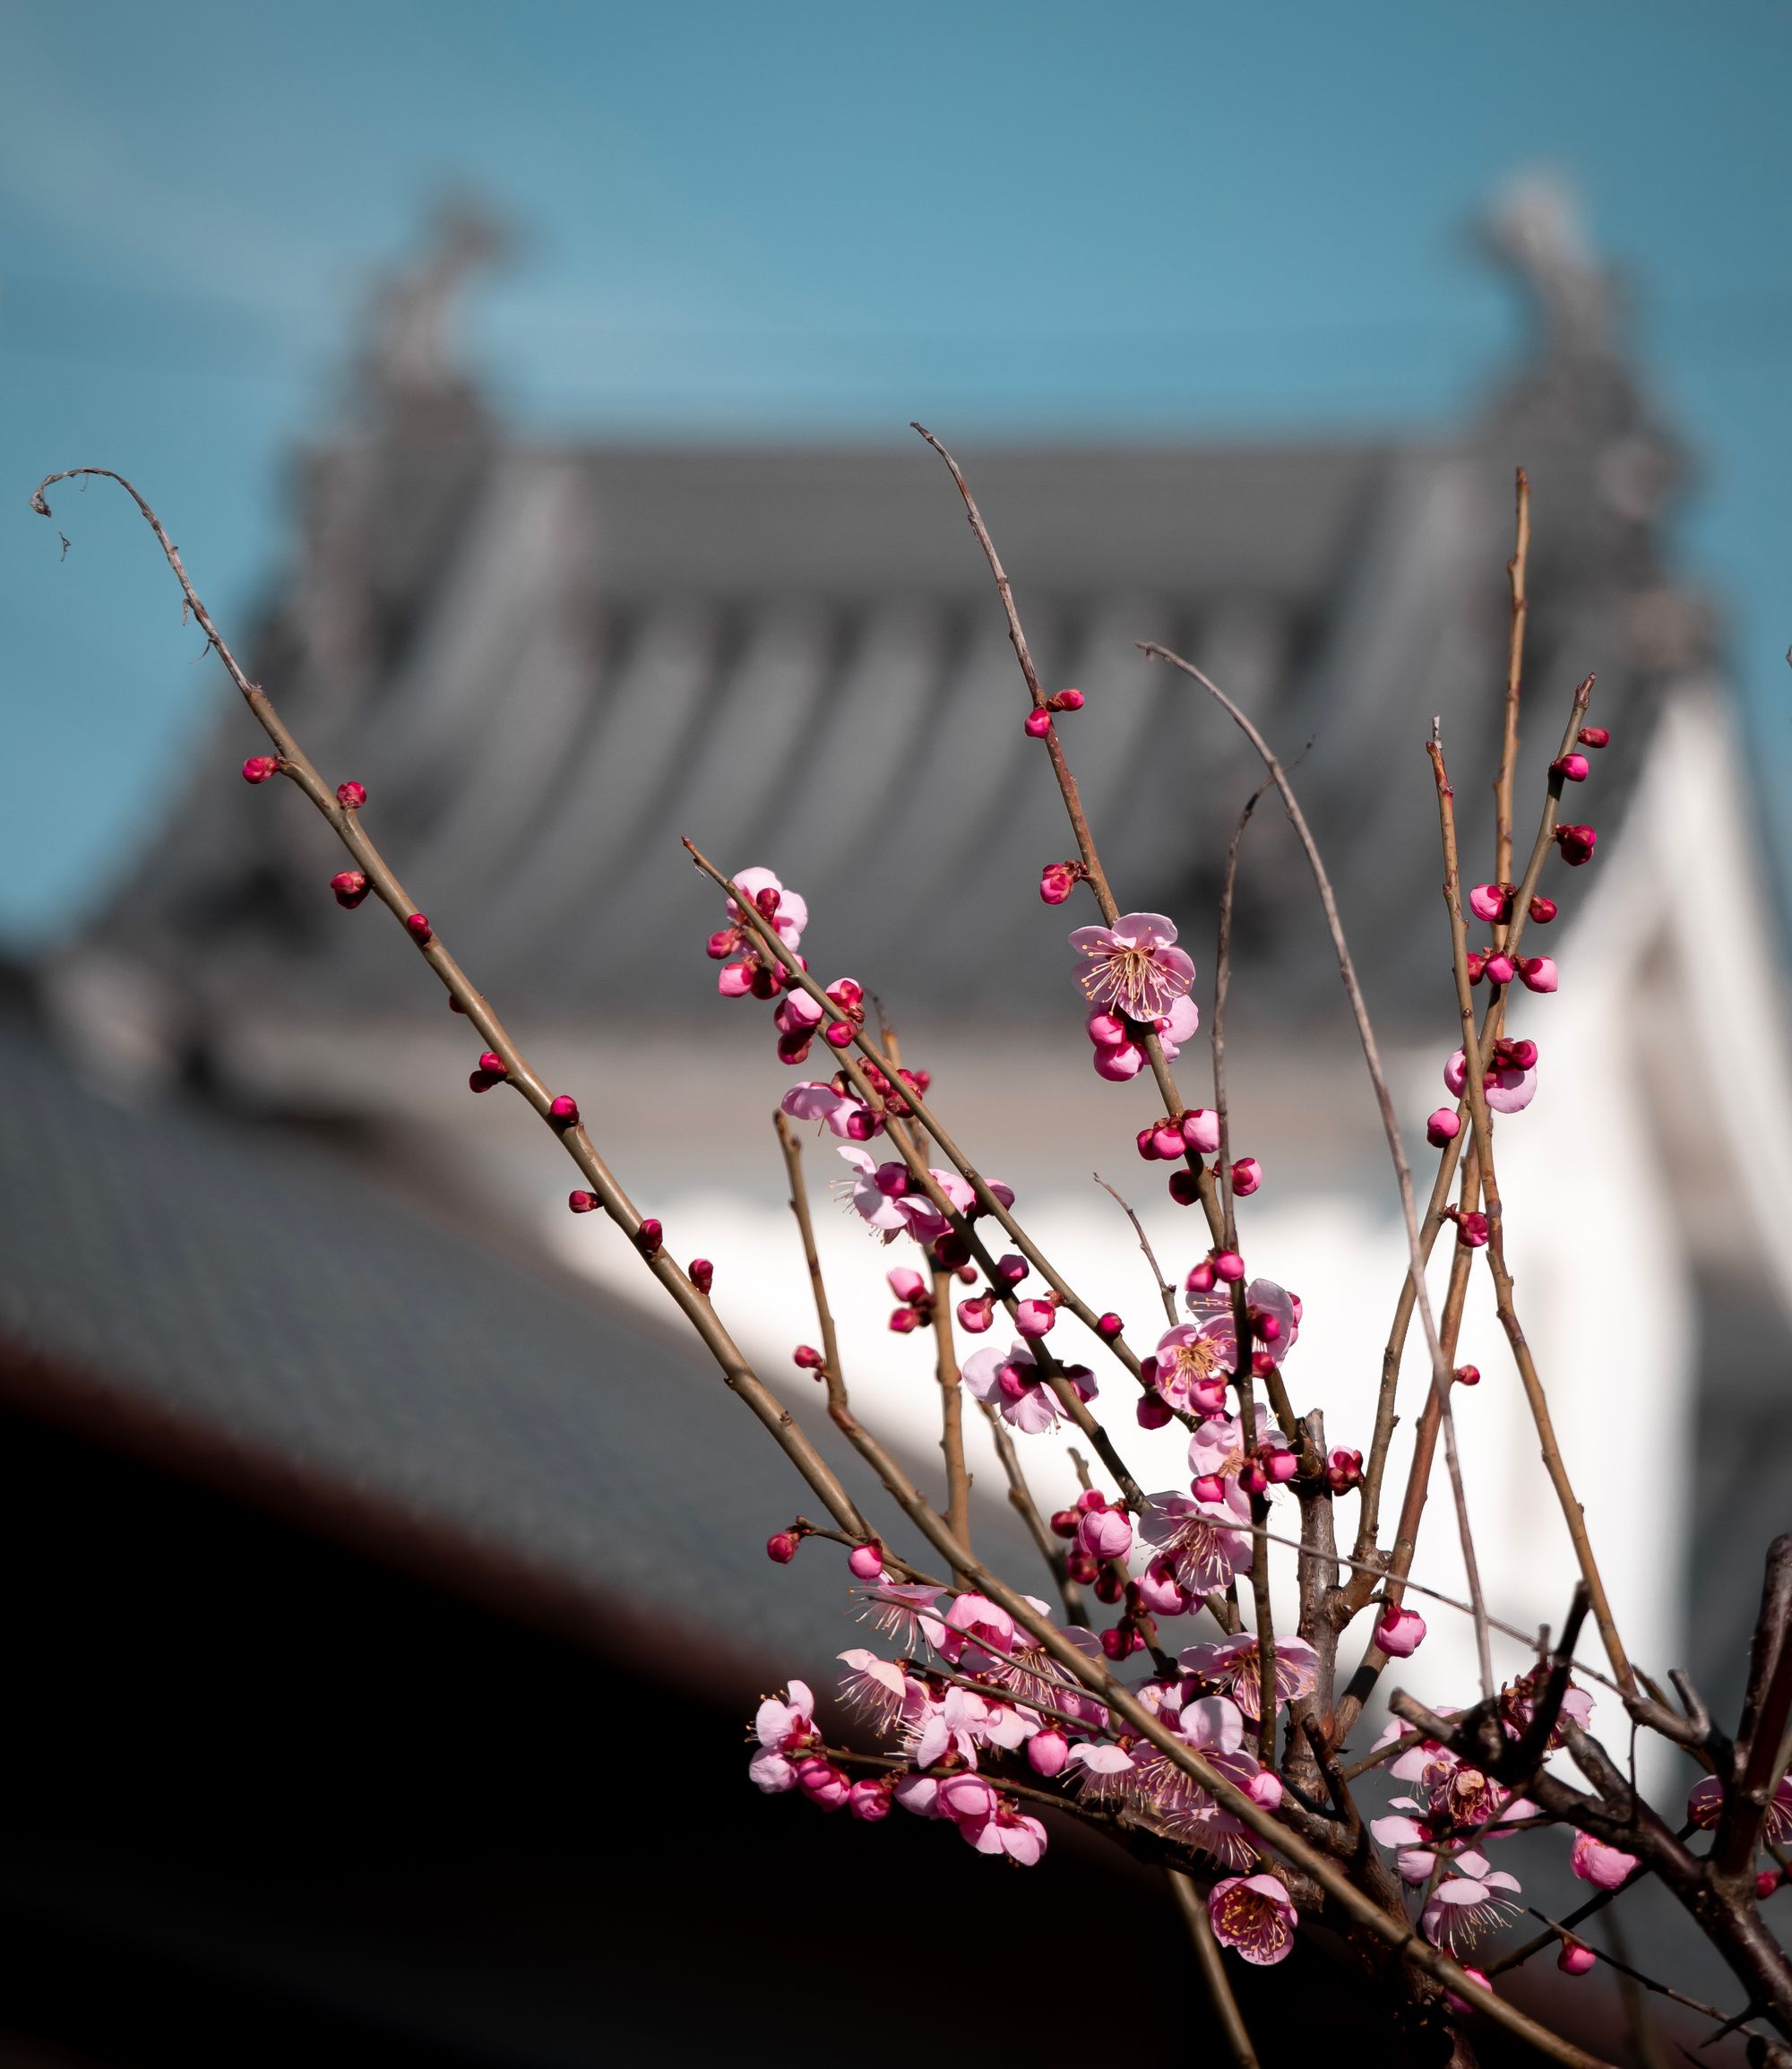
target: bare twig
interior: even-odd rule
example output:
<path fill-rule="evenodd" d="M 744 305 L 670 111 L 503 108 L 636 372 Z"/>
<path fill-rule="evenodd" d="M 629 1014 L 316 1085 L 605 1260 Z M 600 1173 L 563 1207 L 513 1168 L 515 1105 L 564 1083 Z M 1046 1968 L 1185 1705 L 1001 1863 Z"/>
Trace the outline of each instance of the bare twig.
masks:
<path fill-rule="evenodd" d="M 1200 668 L 1156 642 L 1138 642 L 1146 656 L 1163 660 L 1197 682 L 1224 709 L 1247 737 L 1270 772 L 1302 846 L 1315 883 L 1378 1105 L 1399 1188 L 1409 1246 L 1409 1277 L 1433 1369 L 1433 1378 L 1446 1433 L 1446 1458 L 1453 1461 L 1454 1451 L 1448 1400 L 1451 1375 L 1425 1280 L 1426 1256 L 1417 1214 L 1410 1171 L 1375 1037 L 1341 925 L 1331 884 L 1308 823 L 1281 764 L 1254 722 Z M 1491 1690 L 1491 1669 L 1485 1640 L 1485 1610 L 1466 1499 L 1458 1470 L 1452 1470 L 1460 1540 L 1472 1601 L 1478 1604 L 1477 1620 L 1486 1693 Z"/>
<path fill-rule="evenodd" d="M 1170 1888 L 1186 1925 L 1223 2034 L 1238 2069 L 1259 2069 L 1259 2060 L 1238 2007 L 1206 1906 L 1192 1881 L 1177 1869 L 1166 1870 Z"/>

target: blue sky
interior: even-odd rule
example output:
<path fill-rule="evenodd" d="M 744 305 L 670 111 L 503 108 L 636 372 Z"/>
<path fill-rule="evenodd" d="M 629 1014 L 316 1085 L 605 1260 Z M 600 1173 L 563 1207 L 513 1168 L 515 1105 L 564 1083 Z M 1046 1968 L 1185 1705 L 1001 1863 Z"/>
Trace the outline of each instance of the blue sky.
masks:
<path fill-rule="evenodd" d="M 332 411 L 368 271 L 408 244 L 431 196 L 456 183 L 485 196 L 522 232 L 521 250 L 477 307 L 471 347 L 518 425 L 641 435 L 895 437 L 919 414 L 952 436 L 1281 433 L 1445 423 L 1473 402 L 1512 345 L 1512 308 L 1471 253 L 1465 226 L 1518 168 L 1547 165 L 1579 186 L 1595 237 L 1633 283 L 1640 354 L 1702 470 L 1684 521 L 1684 551 L 1729 606 L 1729 668 L 1746 695 L 1770 793 L 1791 773 L 1792 271 L 1784 83 L 1792 74 L 1792 10 L 1764 4 L 1290 5 L 698 6 L 310 0 L 306 6 L 0 4 L 0 702 L 12 785 L 0 827 L 0 941 L 27 946 L 69 925 L 133 855 L 219 688 L 145 539 L 99 489 L 57 507 L 72 551 L 24 510 L 30 487 L 53 467 L 96 461 L 133 472 L 163 512 L 214 612 L 238 627 L 283 552 L 287 456 Z"/>

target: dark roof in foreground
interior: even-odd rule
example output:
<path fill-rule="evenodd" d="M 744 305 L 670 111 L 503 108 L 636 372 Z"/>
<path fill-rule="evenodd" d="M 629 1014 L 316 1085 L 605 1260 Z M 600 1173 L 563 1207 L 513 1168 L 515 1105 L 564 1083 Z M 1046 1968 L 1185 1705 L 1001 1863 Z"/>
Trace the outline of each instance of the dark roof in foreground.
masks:
<path fill-rule="evenodd" d="M 731 1665 L 816 1666 L 849 1642 L 843 1553 L 819 1546 L 780 1570 L 762 1551 L 767 1533 L 818 1504 L 711 1366 L 682 1345 L 433 1223 L 382 1194 L 332 1155 L 188 1108 L 133 1112 L 79 1082 L 17 1014 L 0 1014 L 0 1366 L 26 1406 L 152 1453 L 409 1562 L 449 1570 L 468 1585 L 660 1657 L 674 1672 L 691 1634 L 726 1650 Z"/>

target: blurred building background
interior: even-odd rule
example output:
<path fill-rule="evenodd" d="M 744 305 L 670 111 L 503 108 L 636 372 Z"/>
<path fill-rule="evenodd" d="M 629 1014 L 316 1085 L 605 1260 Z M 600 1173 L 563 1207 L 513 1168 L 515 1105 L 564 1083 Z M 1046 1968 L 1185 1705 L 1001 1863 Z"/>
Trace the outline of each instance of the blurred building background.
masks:
<path fill-rule="evenodd" d="M 25 1957 L 0 1994 L 0 2044 L 21 2061 L 779 2059 L 850 2029 L 866 2060 L 903 2059 L 964 2022 L 998 2060 L 975 1994 L 877 1999 L 865 2027 L 867 1936 L 887 1959 L 985 1930 L 988 1868 L 917 1826 L 876 1834 L 746 1790 L 737 1728 L 756 1694 L 856 1642 L 840 1559 L 811 1546 L 788 1571 L 756 1547 L 804 1497 L 599 1219 L 565 1214 L 563 1160 L 502 1095 L 465 1091 L 473 1043 L 374 903 L 342 913 L 326 831 L 280 785 L 251 790 L 234 767 L 261 743 L 208 664 L 142 745 L 95 683 L 116 629 L 90 605 L 53 624 L 41 593 L 139 570 L 151 547 L 99 500 L 53 496 L 73 567 L 33 520 L 11 710 L 55 748 L 18 799 L 47 887 L 64 793 L 108 819 L 113 862 L 84 909 L 10 871 L 0 1116 L 0 1398 L 29 1780 L 0 1853 L 0 1912 Z M 1515 465 L 1534 485 L 1521 852 L 1573 683 L 1598 674 L 1594 716 L 1614 732 L 1574 798 L 1600 830 L 1590 868 L 1550 867 L 1563 989 L 1514 1004 L 1543 1050 L 1534 1105 L 1502 1129 L 1510 1246 L 1565 1449 L 1633 1652 L 1730 1702 L 1768 1539 L 1786 1523 L 1792 1098 L 1769 812 L 1780 747 L 1737 622 L 1758 624 L 1687 549 L 1700 453 L 1564 188 L 1527 179 L 1458 215 L 1504 299 L 1473 305 L 1480 371 L 1409 423 L 1390 397 L 1424 341 L 1396 320 L 1367 355 L 1383 365 L 1373 406 L 1316 432 L 1260 408 L 1248 431 L 1092 409 L 1007 422 L 985 408 L 933 425 L 964 461 L 1010 571 L 1048 687 L 1077 684 L 1088 705 L 1064 722 L 1090 816 L 1124 904 L 1164 909 L 1210 1003 L 1218 873 L 1257 771 L 1224 718 L 1132 642 L 1187 653 L 1258 717 L 1287 757 L 1325 847 L 1413 1146 L 1441 1096 L 1454 1016 L 1424 748 L 1434 714 L 1486 875 Z M 1152 1096 L 1089 1071 L 1071 957 L 1082 905 L 1047 909 L 1038 866 L 1071 850 L 980 555 L 935 458 L 791 378 L 800 433 L 649 404 L 595 430 L 573 405 L 524 404 L 483 312 L 515 212 L 444 207 L 431 237 L 389 258 L 247 566 L 208 513 L 202 539 L 259 602 L 239 640 L 321 768 L 367 786 L 369 825 L 542 1070 L 800 1412 L 814 1401 L 789 1348 L 813 1331 L 769 1118 L 791 1075 L 775 1061 L 767 1013 L 713 995 L 716 905 L 676 841 L 805 892 L 817 971 L 874 987 L 961 1137 L 1096 1306 L 1151 1335 L 1152 1286 L 1130 1230 L 1092 1173 L 1137 1206 L 1168 1271 L 1196 1249 L 1133 1139 Z M 1404 1250 L 1377 1121 L 1301 855 L 1267 803 L 1245 844 L 1230 1043 L 1236 1138 L 1265 1189 L 1244 1211 L 1252 1265 L 1306 1301 L 1296 1404 L 1363 1445 Z M 1489 1308 L 1471 1303 L 1456 1398 L 1494 1608 L 1522 1627 L 1560 1619 L 1572 1565 Z M 820 1211 L 857 1404 L 928 1472 L 935 1392 L 924 1346 L 888 1333 L 892 1262 L 848 1211 Z M 1081 1860 L 1003 1877 L 1001 1911 L 1021 1942 L 1046 1931 Z M 69 144 L 34 174 L 47 221 L 125 187 Z M 1460 1700 L 1473 1652 L 1448 1611 L 1403 1677 L 1427 1699 Z M 22 361 L 50 393 L 79 305 L 52 297 Z M 1108 1406 L 1153 1486 L 1185 1478 L 1175 1437 Z M 1415 1571 L 1456 1586 L 1453 1530 L 1434 1507 Z M 1031 1556 L 993 1496 L 978 1536 L 1020 1573 Z M 1075 1482 L 1061 1447 L 1029 1448 L 1043 1499 Z M 1150 1936 L 1153 1892 L 1119 1870 L 1116 1901 Z M 1101 2043 L 1103 2007 L 1065 2012 L 1067 2044 Z M 1202 1043 L 1177 1075 L 1192 1102 L 1210 1097 Z M 807 1153 L 819 1194 L 835 1163 L 824 1135 Z"/>

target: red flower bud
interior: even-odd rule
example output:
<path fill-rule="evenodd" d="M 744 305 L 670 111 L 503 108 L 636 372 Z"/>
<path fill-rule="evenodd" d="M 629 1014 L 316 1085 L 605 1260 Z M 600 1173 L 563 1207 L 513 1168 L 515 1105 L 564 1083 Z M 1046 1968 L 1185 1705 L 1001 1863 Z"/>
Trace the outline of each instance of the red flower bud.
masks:
<path fill-rule="evenodd" d="M 1478 1211 L 1464 1213 L 1458 1211 L 1452 1211 L 1452 1218 L 1456 1220 L 1459 1245 L 1466 1248 L 1474 1248 L 1485 1246 L 1488 1240 L 1488 1222 L 1485 1214 Z"/>
<path fill-rule="evenodd" d="M 829 1044 L 837 1048 L 842 1048 L 851 1044 L 854 1037 L 854 1030 L 849 1022 L 842 1020 L 829 1023 L 824 1030 L 824 1038 Z"/>
<path fill-rule="evenodd" d="M 1565 780 L 1579 782 L 1586 780 L 1590 765 L 1586 756 L 1577 752 L 1570 752 L 1551 764 L 1551 772 L 1562 775 Z"/>
<path fill-rule="evenodd" d="M 1137 1401 L 1135 1410 L 1137 1423 L 1142 1428 L 1153 1429 L 1166 1427 L 1172 1418 L 1172 1410 L 1156 1393 L 1142 1393 Z"/>
<path fill-rule="evenodd" d="M 1055 711 L 1076 711 L 1082 708 L 1085 701 L 1083 694 L 1079 688 L 1070 687 L 1061 692 L 1050 701 L 1050 707 Z"/>
<path fill-rule="evenodd" d="M 1104 1340 L 1111 1341 L 1120 1336 L 1124 1330 L 1124 1323 L 1120 1315 L 1110 1311 L 1102 1315 L 1096 1323 L 1097 1332 Z"/>
<path fill-rule="evenodd" d="M 711 960 L 726 961 L 740 946 L 741 932 L 739 928 L 730 927 L 719 930 L 709 936 L 706 944 L 706 953 Z"/>
<path fill-rule="evenodd" d="M 1595 749 L 1602 749 L 1609 744 L 1610 737 L 1609 729 L 1599 726 L 1588 726 L 1580 729 L 1576 737 L 1581 745 Z"/>
<path fill-rule="evenodd" d="M 1045 737 L 1051 730 L 1051 715 L 1048 708 L 1041 706 L 1030 711 L 1024 721 L 1024 729 L 1030 737 L 1037 739 Z"/>
<path fill-rule="evenodd" d="M 1054 1513 L 1049 1519 L 1050 1528 L 1055 1534 L 1062 1539 L 1070 1539 L 1075 1538 L 1080 1523 L 1080 1512 L 1074 1507 L 1062 1509 Z"/>
<path fill-rule="evenodd" d="M 1555 901 L 1538 893 L 1529 901 L 1529 916 L 1534 923 L 1541 925 L 1553 921 L 1558 914 L 1559 907 Z"/>
<path fill-rule="evenodd" d="M 1060 905 L 1067 900 L 1077 883 L 1087 874 L 1084 866 L 1079 861 L 1064 861 L 1047 865 L 1042 871 L 1038 894 L 1047 905 Z"/>
<path fill-rule="evenodd" d="M 256 755 L 243 762 L 241 772 L 245 780 L 254 786 L 264 783 L 279 772 L 280 764 L 278 757 L 268 755 Z"/>
<path fill-rule="evenodd" d="M 1772 1895 L 1780 1885 L 1782 1879 L 1782 1873 L 1776 1868 L 1760 1871 L 1757 1875 L 1755 1883 L 1757 1900 L 1762 1901 Z"/>
<path fill-rule="evenodd" d="M 1140 1130 L 1135 1139 L 1139 1155 L 1147 1160 L 1159 1160 L 1161 1154 L 1156 1142 L 1157 1130 L 1155 1125 Z"/>
<path fill-rule="evenodd" d="M 687 1274 L 698 1291 L 707 1297 L 711 1291 L 715 1268 L 711 1261 L 700 1257 L 692 1260 L 687 1268 Z"/>
<path fill-rule="evenodd" d="M 1090 1555 L 1077 1548 L 1067 1555 L 1065 1565 L 1067 1576 L 1080 1584 L 1087 1585 L 1093 1582 L 1098 1571 L 1098 1564 Z"/>
<path fill-rule="evenodd" d="M 935 1240 L 931 1249 L 935 1261 L 943 1269 L 956 1271 L 969 1260 L 969 1246 L 965 1238 L 954 1230 L 949 1230 Z"/>
<path fill-rule="evenodd" d="M 1449 1108 L 1438 1108 L 1427 1117 L 1426 1127 L 1427 1140 L 1433 1147 L 1441 1148 L 1453 1141 L 1460 1131 L 1460 1118 L 1457 1112 Z"/>
<path fill-rule="evenodd" d="M 659 1254 L 663 1241 L 663 1228 L 659 1220 L 651 1217 L 642 1220 L 635 1238 L 638 1246 L 645 1256 L 651 1258 Z"/>
<path fill-rule="evenodd" d="M 504 1081 L 502 1077 L 482 1069 L 475 1069 L 469 1076 L 469 1089 L 476 1094 L 483 1093 Z"/>
<path fill-rule="evenodd" d="M 1466 964 L 1469 978 L 1471 985 L 1478 985 L 1483 979 L 1486 959 L 1486 952 L 1471 951 L 1467 954 Z"/>
<path fill-rule="evenodd" d="M 583 1214 L 596 1210 L 600 1203 L 597 1196 L 588 1191 L 575 1190 L 569 1194 L 568 1203 L 570 1211 L 576 1214 Z"/>
<path fill-rule="evenodd" d="M 364 786 L 357 781 L 349 780 L 338 785 L 335 795 L 339 805 L 346 810 L 356 810 L 365 804 L 366 793 Z"/>
<path fill-rule="evenodd" d="M 1478 1367 L 1471 1363 L 1465 1363 L 1455 1367 L 1453 1376 L 1456 1384 L 1467 1386 L 1478 1385 L 1481 1376 Z"/>
<path fill-rule="evenodd" d="M 1511 983 L 1516 973 L 1512 959 L 1503 951 L 1488 956 L 1483 965 L 1486 977 L 1490 983 L 1503 986 Z"/>
<path fill-rule="evenodd" d="M 1176 1203 L 1186 1206 L 1193 1203 L 1199 1198 L 1199 1183 L 1194 1174 L 1185 1168 L 1178 1168 L 1171 1176 L 1168 1181 L 1169 1194 Z"/>
<path fill-rule="evenodd" d="M 1125 1585 L 1124 1577 L 1109 1564 L 1101 1568 L 1093 1585 L 1093 1591 L 1099 1601 L 1111 1606 L 1119 1602 L 1124 1594 Z"/>
<path fill-rule="evenodd" d="M 478 1065 L 478 1070 L 493 1079 L 500 1082 L 507 1076 L 507 1068 L 503 1058 L 495 1052 L 490 1050 L 481 1053 Z"/>
<path fill-rule="evenodd" d="M 1558 978 L 1556 966 L 1553 959 L 1540 956 L 1523 959 L 1520 966 L 1520 974 L 1526 987 L 1535 992 L 1546 994 L 1555 992 L 1558 987 Z"/>
<path fill-rule="evenodd" d="M 558 1095 L 550 1101 L 549 1117 L 558 1125 L 570 1127 L 578 1125 L 580 1121 L 580 1110 L 575 1099 L 568 1095 Z"/>
<path fill-rule="evenodd" d="M 769 1537 L 766 1545 L 767 1555 L 775 1563 L 788 1564 L 796 1555 L 799 1540 L 793 1532 L 780 1530 Z"/>
<path fill-rule="evenodd" d="M 427 945 L 433 938 L 430 924 L 426 915 L 420 912 L 413 912 L 406 917 L 404 924 L 419 946 Z"/>
<path fill-rule="evenodd" d="M 339 873 L 330 880 L 330 885 L 338 903 L 345 909 L 352 909 L 367 897 L 369 886 L 365 874 L 358 870 L 349 870 Z"/>
<path fill-rule="evenodd" d="M 1234 1193 L 1239 1196 L 1249 1196 L 1260 1188 L 1262 1181 L 1262 1166 L 1254 1157 L 1246 1157 L 1236 1160 L 1231 1168 L 1231 1181 Z"/>
<path fill-rule="evenodd" d="M 1592 826 L 1561 824 L 1555 829 L 1553 837 L 1556 841 L 1564 861 L 1571 866 L 1579 866 L 1590 859 L 1594 852 L 1597 837 L 1596 830 Z"/>
<path fill-rule="evenodd" d="M 888 1327 L 892 1333 L 910 1333 L 926 1319 L 919 1308 L 905 1306 L 893 1310 L 889 1319 Z"/>
<path fill-rule="evenodd" d="M 1570 1976 L 1584 1975 L 1595 1967 L 1597 1960 L 1594 1951 L 1584 1943 L 1568 1936 L 1564 1939 L 1557 1961 L 1558 1969 Z"/>
<path fill-rule="evenodd" d="M 1340 1448 L 1329 1453 L 1326 1467 L 1326 1477 L 1329 1487 L 1335 1495 L 1351 1491 L 1361 1484 L 1363 1470 L 1363 1455 L 1359 1451 Z"/>
<path fill-rule="evenodd" d="M 1211 1260 L 1213 1271 L 1218 1278 L 1228 1283 L 1235 1283 L 1243 1279 L 1245 1270 L 1243 1257 L 1235 1252 L 1227 1251 L 1215 1254 Z"/>

